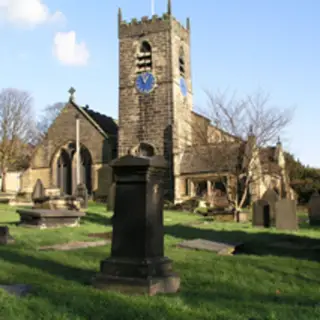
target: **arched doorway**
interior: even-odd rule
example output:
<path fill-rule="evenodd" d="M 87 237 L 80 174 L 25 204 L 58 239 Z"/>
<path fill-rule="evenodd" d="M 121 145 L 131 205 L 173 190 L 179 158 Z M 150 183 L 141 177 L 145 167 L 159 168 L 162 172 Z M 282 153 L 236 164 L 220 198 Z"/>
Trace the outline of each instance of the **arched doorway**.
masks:
<path fill-rule="evenodd" d="M 57 185 L 60 189 L 63 194 L 71 195 L 72 193 L 72 171 L 71 158 L 68 152 L 64 149 L 62 149 L 60 153 L 59 157 L 57 161 Z"/>
<path fill-rule="evenodd" d="M 81 176 L 80 181 L 85 184 L 89 195 L 93 194 L 92 193 L 92 159 L 90 153 L 88 149 L 82 146 L 80 152 L 81 165 L 80 172 Z"/>

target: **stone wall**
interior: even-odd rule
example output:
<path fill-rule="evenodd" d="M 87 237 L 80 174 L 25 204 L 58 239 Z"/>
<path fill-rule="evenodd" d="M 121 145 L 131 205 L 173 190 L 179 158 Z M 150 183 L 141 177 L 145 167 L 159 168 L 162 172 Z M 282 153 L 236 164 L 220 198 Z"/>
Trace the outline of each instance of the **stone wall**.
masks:
<path fill-rule="evenodd" d="M 97 200 L 105 200 L 109 193 L 109 189 L 112 183 L 113 179 L 112 172 L 112 168 L 107 164 L 97 164 L 92 166 L 93 176 L 93 182 L 94 198 Z"/>
<path fill-rule="evenodd" d="M 45 188 L 49 188 L 50 187 L 51 177 L 51 172 L 50 168 L 38 168 L 34 169 L 30 168 L 29 169 L 25 171 L 21 177 L 21 192 L 31 193 L 34 187 L 37 180 L 37 179 L 41 179 L 42 182 Z"/>

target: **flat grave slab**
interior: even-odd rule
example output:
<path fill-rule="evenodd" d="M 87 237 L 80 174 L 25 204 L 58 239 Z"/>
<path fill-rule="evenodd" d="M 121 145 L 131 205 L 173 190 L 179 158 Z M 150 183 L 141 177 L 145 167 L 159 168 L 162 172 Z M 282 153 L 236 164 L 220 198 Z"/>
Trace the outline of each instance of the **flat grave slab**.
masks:
<path fill-rule="evenodd" d="M 112 238 L 112 230 L 111 232 L 95 233 L 88 234 L 88 237 L 93 238 L 99 238 L 111 240 Z"/>
<path fill-rule="evenodd" d="M 218 242 L 201 239 L 194 239 L 192 240 L 187 240 L 180 243 L 177 246 L 181 248 L 191 249 L 196 250 L 200 250 L 214 252 L 218 253 L 220 255 L 233 255 L 236 249 L 240 247 L 243 244 L 241 243 L 234 244 Z"/>
<path fill-rule="evenodd" d="M 111 241 L 109 240 L 103 240 L 99 241 L 95 241 L 91 242 L 85 241 L 77 241 L 54 245 L 48 246 L 43 246 L 38 249 L 40 251 L 67 251 L 85 248 L 103 246 L 111 243 Z"/>
<path fill-rule="evenodd" d="M 81 217 L 85 216 L 85 213 L 80 211 L 64 210 L 37 209 L 18 209 L 17 212 L 20 216 L 20 221 L 19 225 L 24 226 L 30 227 L 45 228 L 54 228 L 67 226 L 71 227 L 78 226 L 80 221 Z"/>
<path fill-rule="evenodd" d="M 11 285 L 0 285 L 0 289 L 2 289 L 8 293 L 11 294 L 15 295 L 19 297 L 23 296 L 30 292 L 31 288 L 31 286 L 30 285 L 20 284 L 15 284 Z"/>

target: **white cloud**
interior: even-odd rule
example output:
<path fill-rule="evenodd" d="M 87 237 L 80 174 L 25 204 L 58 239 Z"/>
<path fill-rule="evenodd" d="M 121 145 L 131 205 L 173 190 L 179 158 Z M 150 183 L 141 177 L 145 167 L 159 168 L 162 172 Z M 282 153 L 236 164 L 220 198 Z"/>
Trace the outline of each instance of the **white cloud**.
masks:
<path fill-rule="evenodd" d="M 54 38 L 53 54 L 62 64 L 72 66 L 85 66 L 88 62 L 90 55 L 85 42 L 77 42 L 76 35 L 75 31 L 68 32 L 57 32 Z"/>
<path fill-rule="evenodd" d="M 33 27 L 41 24 L 53 22 L 55 23 L 58 22 L 65 21 L 65 18 L 62 12 L 58 11 L 51 13 L 46 5 L 40 0 L 0 0 L 0 20 L 16 25 L 22 26 Z"/>

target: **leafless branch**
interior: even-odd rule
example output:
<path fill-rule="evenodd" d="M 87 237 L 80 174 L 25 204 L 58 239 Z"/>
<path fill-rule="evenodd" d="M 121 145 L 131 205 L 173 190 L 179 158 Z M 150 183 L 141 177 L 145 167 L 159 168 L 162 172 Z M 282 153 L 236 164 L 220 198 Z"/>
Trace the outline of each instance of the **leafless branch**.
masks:
<path fill-rule="evenodd" d="M 65 103 L 59 102 L 57 102 L 44 108 L 41 113 L 37 123 L 37 132 L 38 130 L 37 143 L 38 143 L 43 139 L 47 132 L 49 128 L 58 116 L 65 105 Z"/>
<path fill-rule="evenodd" d="M 22 158 L 26 158 L 29 154 L 30 144 L 35 133 L 35 122 L 33 116 L 32 104 L 33 102 L 32 98 L 28 92 L 18 90 L 11 88 L 1 90 L 0 95 L 0 163 L 3 179 L 2 190 L 5 191 L 5 181 L 4 176 L 9 167 L 21 161 Z"/>
<path fill-rule="evenodd" d="M 207 108 L 199 112 L 205 117 L 199 116 L 199 121 L 189 121 L 193 133 L 192 142 L 189 143 L 196 152 L 204 165 L 208 167 L 214 165 L 214 171 L 219 175 L 224 176 L 229 173 L 236 177 L 238 183 L 242 183 L 242 196 L 240 196 L 236 205 L 241 207 L 245 200 L 250 185 L 262 178 L 266 171 L 271 177 L 280 175 L 276 168 L 270 167 L 271 168 L 262 167 L 260 160 L 260 150 L 275 143 L 277 138 L 280 136 L 291 121 L 293 116 L 293 110 L 270 106 L 270 96 L 260 91 L 243 99 L 238 99 L 235 94 L 229 96 L 225 93 L 220 93 L 214 95 L 207 91 L 208 103 Z"/>

